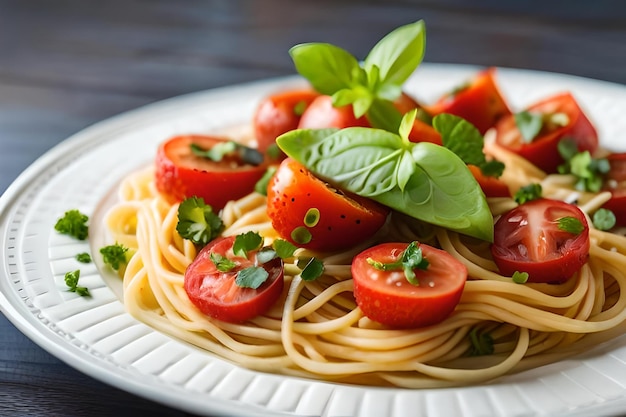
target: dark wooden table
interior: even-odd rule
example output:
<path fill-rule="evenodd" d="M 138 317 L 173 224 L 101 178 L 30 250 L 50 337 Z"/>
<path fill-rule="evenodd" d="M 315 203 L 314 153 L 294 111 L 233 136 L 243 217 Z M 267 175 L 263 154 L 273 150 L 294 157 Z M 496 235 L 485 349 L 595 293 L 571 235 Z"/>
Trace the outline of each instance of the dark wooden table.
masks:
<path fill-rule="evenodd" d="M 337 0 L 224 0 L 220 1 L 114 0 L 100 2 L 84 0 L 0 0 L 0 193 L 31 163 L 63 139 L 95 122 L 151 102 L 194 91 L 295 73 L 287 51 L 293 44 L 306 41 L 325 41 L 338 44 L 361 58 L 378 39 L 397 26 L 420 19 L 426 20 L 428 37 L 425 61 L 525 68 L 566 73 L 626 84 L 626 3 L 620 0 L 606 1 L 530 0 L 525 2 L 444 0 L 341 1 Z M 129 394 L 90 378 L 53 357 L 21 334 L 4 316 L 0 315 L 0 414 L 4 416 L 63 416 L 130 415 L 179 416 L 187 414 Z"/>

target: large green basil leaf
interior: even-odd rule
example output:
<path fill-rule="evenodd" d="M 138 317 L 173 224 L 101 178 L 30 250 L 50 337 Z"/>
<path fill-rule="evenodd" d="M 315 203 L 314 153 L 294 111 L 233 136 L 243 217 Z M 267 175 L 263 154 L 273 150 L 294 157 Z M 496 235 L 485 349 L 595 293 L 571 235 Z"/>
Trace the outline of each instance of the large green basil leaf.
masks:
<path fill-rule="evenodd" d="M 488 241 L 493 239 L 493 219 L 482 191 L 464 162 L 450 150 L 434 144 L 404 142 L 399 135 L 377 129 L 355 127 L 346 129 L 300 130 L 291 131 L 277 138 L 277 144 L 287 155 L 303 164 L 318 177 L 340 188 L 377 201 L 399 211 L 421 220 Z"/>
<path fill-rule="evenodd" d="M 297 71 L 310 82 L 315 89 L 322 94 L 331 95 L 338 91 L 346 88 L 350 89 L 356 85 L 363 85 L 366 81 L 366 75 L 355 57 L 343 49 L 334 45 L 325 43 L 306 43 L 293 46 L 289 51 Z"/>
<path fill-rule="evenodd" d="M 369 72 L 373 66 L 379 67 L 379 76 L 381 81 L 399 86 L 404 83 L 420 64 L 423 58 L 425 50 L 425 27 L 424 22 L 420 20 L 414 23 L 402 26 L 389 33 L 374 46 L 364 61 L 364 68 Z"/>

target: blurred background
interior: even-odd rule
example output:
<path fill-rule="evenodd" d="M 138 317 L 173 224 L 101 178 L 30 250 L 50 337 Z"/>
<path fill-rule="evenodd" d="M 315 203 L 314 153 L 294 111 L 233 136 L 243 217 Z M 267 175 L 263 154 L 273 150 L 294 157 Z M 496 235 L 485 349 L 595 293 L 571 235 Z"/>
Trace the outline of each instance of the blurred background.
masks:
<path fill-rule="evenodd" d="M 98 1 L 64 0 L 0 0 L 0 193 L 4 191 L 27 166 L 59 142 L 93 123 L 139 106 L 186 93 L 295 73 L 287 50 L 296 43 L 314 41 L 335 43 L 362 59 L 379 38 L 400 25 L 424 18 L 427 29 L 426 61 L 530 69 L 563 73 L 626 84 L 626 2 L 619 0 L 529 0 L 521 2 L 494 0 L 367 1 L 347 0 L 118 0 Z M 0 314 L 0 415 L 60 415 L 67 416 L 124 415 L 181 416 L 186 414 L 131 395 L 81 374 L 36 346 Z"/>

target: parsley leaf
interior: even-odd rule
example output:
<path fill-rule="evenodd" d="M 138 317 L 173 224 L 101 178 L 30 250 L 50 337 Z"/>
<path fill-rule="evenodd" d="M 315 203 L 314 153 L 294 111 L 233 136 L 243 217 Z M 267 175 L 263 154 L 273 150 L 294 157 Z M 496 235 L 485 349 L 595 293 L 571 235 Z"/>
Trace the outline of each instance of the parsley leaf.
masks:
<path fill-rule="evenodd" d="M 412 284 L 418 286 L 419 282 L 416 277 L 415 269 L 427 270 L 429 263 L 423 256 L 422 251 L 417 242 L 413 241 L 406 248 L 395 262 L 385 263 L 369 258 L 368 257 L 367 262 L 376 269 L 384 271 L 397 270 L 402 269 L 408 281 Z"/>
<path fill-rule="evenodd" d="M 483 151 L 484 145 L 484 137 L 474 125 L 462 118 L 451 114 L 444 113 L 438 115 L 433 118 L 433 126 L 437 132 L 441 134 L 443 145 L 449 149 L 462 159 L 466 164 L 470 164 L 478 166 L 483 174 L 489 176 L 499 177 L 502 173 L 504 169 L 504 164 L 495 160 L 488 161 Z"/>
<path fill-rule="evenodd" d="M 80 253 L 75 256 L 75 257 L 78 262 L 85 263 L 90 263 L 91 261 L 91 257 L 89 253 L 85 252 L 84 253 Z"/>
<path fill-rule="evenodd" d="M 604 175 L 610 171 L 610 165 L 607 159 L 603 158 L 597 159 L 592 157 L 589 151 L 578 152 L 576 143 L 570 139 L 562 139 L 557 146 L 561 157 L 566 161 L 557 167 L 560 174 L 570 174 L 574 176 L 576 180 L 574 187 L 578 190 L 583 191 L 596 192 L 600 191 L 604 180 Z"/>
<path fill-rule="evenodd" d="M 614 227 L 616 223 L 616 219 L 615 215 L 612 211 L 605 208 L 600 208 L 593 214 L 592 221 L 593 225 L 599 230 L 609 230 Z"/>
<path fill-rule="evenodd" d="M 293 257 L 297 247 L 291 243 L 283 239 L 277 239 L 273 242 L 272 246 L 276 252 L 277 256 L 281 258 L 281 259 L 285 259 Z"/>
<path fill-rule="evenodd" d="M 178 223 L 176 229 L 180 236 L 198 245 L 203 246 L 218 236 L 225 227 L 221 219 L 212 209 L 210 205 L 205 204 L 204 199 L 196 197 L 192 197 L 184 200 L 180 203 L 178 210 Z"/>
<path fill-rule="evenodd" d="M 126 256 L 128 251 L 128 248 L 116 242 L 115 244 L 106 246 L 100 249 L 100 253 L 102 254 L 104 263 L 108 265 L 113 269 L 117 271 L 122 264 L 126 264 L 127 260 Z"/>
<path fill-rule="evenodd" d="M 264 157 L 262 153 L 256 149 L 248 147 L 233 141 L 224 141 L 214 145 L 209 149 L 204 149 L 194 142 L 190 145 L 192 153 L 197 156 L 209 159 L 216 162 L 222 161 L 226 156 L 235 154 L 244 162 L 253 165 L 259 165 L 264 162 Z"/>
<path fill-rule="evenodd" d="M 235 281 L 236 285 L 240 287 L 256 289 L 260 287 L 268 278 L 269 274 L 264 268 L 256 266 L 245 268 L 238 272 Z"/>
<path fill-rule="evenodd" d="M 520 205 L 526 202 L 541 198 L 542 194 L 542 188 L 541 184 L 537 183 L 533 183 L 522 187 L 516 192 L 514 196 L 514 200 Z"/>
<path fill-rule="evenodd" d="M 250 231 L 243 234 L 237 235 L 233 244 L 233 251 L 236 256 L 247 258 L 248 252 L 255 250 L 260 249 L 263 243 L 263 238 L 258 232 Z"/>
<path fill-rule="evenodd" d="M 57 221 L 54 227 L 56 231 L 62 234 L 66 234 L 80 240 L 85 240 L 88 236 L 88 228 L 87 224 L 88 220 L 88 216 L 75 209 L 64 212 L 64 216 Z"/>
<path fill-rule="evenodd" d="M 295 263 L 301 270 L 300 275 L 302 279 L 306 281 L 310 281 L 314 280 L 318 278 L 322 275 L 324 271 L 324 267 L 323 262 L 318 259 L 313 257 L 307 259 L 305 258 L 301 258 Z"/>
<path fill-rule="evenodd" d="M 233 269 L 237 266 L 237 263 L 222 255 L 217 253 L 210 253 L 210 258 L 216 267 L 218 271 L 223 272 L 227 272 Z"/>
<path fill-rule="evenodd" d="M 586 229 L 582 222 L 578 219 L 574 217 L 570 216 L 565 216 L 557 220 L 557 227 L 561 230 L 577 235 L 581 233 Z"/>
<path fill-rule="evenodd" d="M 65 274 L 64 279 L 65 283 L 68 288 L 69 292 L 74 292 L 82 296 L 90 296 L 88 288 L 82 286 L 78 286 L 80 275 L 80 270 L 74 270 Z"/>
<path fill-rule="evenodd" d="M 542 114 L 528 111 L 522 111 L 514 115 L 515 122 L 525 143 L 530 143 L 538 136 L 542 129 L 544 124 L 544 117 Z"/>

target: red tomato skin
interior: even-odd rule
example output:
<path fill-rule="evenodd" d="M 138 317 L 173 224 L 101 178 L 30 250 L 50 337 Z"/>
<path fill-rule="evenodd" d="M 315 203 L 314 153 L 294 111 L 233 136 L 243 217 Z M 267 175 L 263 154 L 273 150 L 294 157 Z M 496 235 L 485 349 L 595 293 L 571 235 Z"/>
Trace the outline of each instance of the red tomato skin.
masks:
<path fill-rule="evenodd" d="M 314 250 L 329 251 L 348 248 L 369 238 L 385 223 L 389 209 L 371 200 L 354 195 L 339 192 L 314 176 L 301 164 L 288 157 L 281 164 L 268 185 L 267 204 L 267 213 L 275 230 L 285 239 L 298 246 Z M 307 243 L 297 242 L 290 236 L 294 229 L 305 226 L 304 219 L 308 211 L 313 208 L 318 209 L 320 214 L 318 224 L 307 228 L 313 238 Z"/>
<path fill-rule="evenodd" d="M 611 167 L 607 177 L 607 186 L 604 188 L 612 193 L 610 200 L 605 203 L 603 207 L 613 212 L 616 218 L 616 225 L 621 227 L 626 226 L 626 153 L 613 153 L 606 157 Z"/>
<path fill-rule="evenodd" d="M 506 183 L 498 178 L 484 175 L 481 171 L 479 167 L 474 165 L 468 165 L 468 167 L 481 188 L 486 197 L 511 197 L 511 193 Z"/>
<path fill-rule="evenodd" d="M 513 209 L 498 219 L 494 229 L 494 242 L 491 248 L 494 261 L 503 275 L 511 276 L 517 271 L 529 273 L 528 283 L 559 283 L 567 281 L 577 272 L 588 259 L 590 245 L 588 224 L 585 216 L 578 207 L 561 201 L 545 199 L 542 198 L 528 202 Z M 585 230 L 578 235 L 559 230 L 555 220 L 566 216 L 576 217 L 583 225 Z M 523 255 L 520 249 L 520 245 L 525 248 Z"/>
<path fill-rule="evenodd" d="M 571 93 L 562 93 L 547 98 L 529 107 L 526 111 L 542 113 L 554 113 L 561 112 L 567 114 L 569 121 L 567 125 L 556 129 L 546 134 L 541 135 L 530 143 L 526 143 L 523 139 L 516 124 L 514 115 L 510 115 L 502 119 L 496 126 L 496 141 L 499 145 L 520 155 L 547 173 L 557 172 L 557 167 L 564 162 L 558 151 L 558 144 L 561 139 L 567 138 L 575 141 L 580 151 L 589 151 L 592 155 L 598 147 L 598 138 L 596 130 Z"/>
<path fill-rule="evenodd" d="M 225 237 L 216 239 L 203 248 L 186 270 L 184 280 L 184 288 L 191 302 L 203 313 L 213 318 L 230 323 L 239 323 L 249 320 L 266 312 L 278 299 L 281 295 L 284 285 L 282 260 L 277 258 L 262 266 L 269 272 L 269 278 L 257 289 L 239 287 L 235 284 L 236 270 L 228 272 L 219 272 L 210 258 L 211 253 L 218 253 L 225 256 L 232 247 L 235 237 Z M 229 256 L 228 258 L 241 262 L 244 267 L 252 265 L 252 261 L 238 257 Z"/>
<path fill-rule="evenodd" d="M 351 268 L 354 284 L 354 295 L 358 306 L 368 318 L 392 328 L 414 328 L 432 325 L 440 322 L 450 315 L 460 300 L 467 277 L 467 267 L 445 251 L 424 244 L 420 245 L 423 255 L 429 262 L 428 270 L 415 270 L 421 286 L 415 286 L 406 281 L 403 271 L 380 271 L 368 264 L 368 257 L 381 262 L 393 262 L 407 248 L 407 243 L 390 242 L 381 244 L 367 249 L 356 256 L 353 260 Z M 392 273 L 401 275 L 391 284 L 387 281 Z M 428 282 L 433 282 L 432 287 Z"/>
<path fill-rule="evenodd" d="M 266 97 L 258 106 L 253 117 L 253 128 L 259 151 L 264 152 L 275 143 L 275 139 L 282 134 L 297 128 L 304 111 L 319 94 L 313 90 L 307 89 L 299 89 L 280 92 Z"/>
<path fill-rule="evenodd" d="M 434 105 L 427 107 L 431 114 L 435 115 L 443 113 L 449 113 L 463 118 L 471 123 L 483 134 L 490 128 L 494 126 L 498 120 L 507 115 L 512 114 L 496 83 L 495 78 L 496 68 L 489 68 L 478 73 L 468 86 L 455 94 L 448 94 L 441 97 Z"/>
<path fill-rule="evenodd" d="M 251 166 L 235 158 L 226 158 L 218 163 L 192 154 L 190 148 L 191 143 L 195 143 L 207 150 L 218 143 L 227 141 L 227 139 L 209 136 L 197 135 L 179 135 L 165 141 L 159 146 L 155 161 L 155 182 L 157 190 L 172 204 L 193 196 L 200 197 L 215 210 L 221 209 L 228 201 L 240 198 L 253 191 L 255 184 L 263 175 L 268 165 Z"/>
<path fill-rule="evenodd" d="M 369 127 L 369 123 L 365 116 L 358 118 L 355 117 L 353 107 L 349 105 L 338 107 L 333 106 L 331 97 L 327 95 L 322 95 L 314 99 L 305 111 L 300 120 L 298 128 L 302 129 L 335 128 L 358 127 Z"/>

